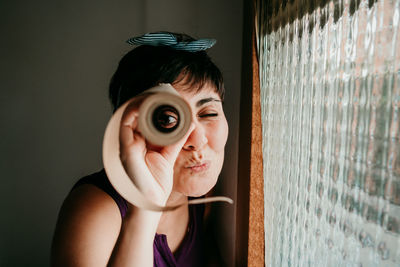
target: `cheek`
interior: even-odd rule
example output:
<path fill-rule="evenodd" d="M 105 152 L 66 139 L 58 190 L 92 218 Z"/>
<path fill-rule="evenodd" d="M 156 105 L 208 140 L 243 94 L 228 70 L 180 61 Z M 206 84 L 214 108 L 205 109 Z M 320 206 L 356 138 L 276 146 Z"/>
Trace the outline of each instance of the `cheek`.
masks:
<path fill-rule="evenodd" d="M 174 190 L 182 193 L 186 195 L 195 197 L 203 195 L 210 191 L 214 186 L 218 179 L 224 159 L 224 152 L 229 130 L 226 120 L 216 121 L 214 124 L 208 124 L 205 129 L 207 134 L 208 144 L 208 148 L 204 150 L 206 158 L 213 161 L 212 167 L 208 172 L 206 177 L 197 177 L 189 172 L 182 168 L 189 156 L 183 152 L 179 154 L 174 167 Z"/>
<path fill-rule="evenodd" d="M 208 146 L 209 144 L 210 148 L 216 152 L 221 152 L 223 153 L 227 140 L 229 130 L 228 129 L 228 125 L 225 119 L 215 124 L 207 130 Z"/>

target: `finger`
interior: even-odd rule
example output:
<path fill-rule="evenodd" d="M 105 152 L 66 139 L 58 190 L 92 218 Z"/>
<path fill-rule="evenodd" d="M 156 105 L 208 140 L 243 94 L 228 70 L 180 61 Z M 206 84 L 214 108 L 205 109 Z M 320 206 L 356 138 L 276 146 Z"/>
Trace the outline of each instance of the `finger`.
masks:
<path fill-rule="evenodd" d="M 120 143 L 121 149 L 128 147 L 134 144 L 139 142 L 145 144 L 145 140 L 141 133 L 140 132 L 137 127 L 138 121 L 137 117 L 139 115 L 135 114 L 131 116 L 134 118 L 129 118 L 130 121 L 128 122 L 124 125 L 121 123 L 120 134 Z"/>
<path fill-rule="evenodd" d="M 142 134 L 137 130 L 134 130 L 133 133 L 134 141 L 137 142 L 142 142 L 145 146 L 146 142 L 146 141 Z"/>
<path fill-rule="evenodd" d="M 195 128 L 194 123 L 192 123 L 189 129 L 183 138 L 181 139 L 176 143 L 172 145 L 166 146 L 161 149 L 160 154 L 164 156 L 170 163 L 174 163 L 176 159 L 182 148 L 186 142 L 188 138 Z"/>
<path fill-rule="evenodd" d="M 138 107 L 133 103 L 132 103 L 128 105 L 124 111 L 122 116 L 121 119 L 121 127 L 122 125 L 127 126 L 132 126 L 135 120 L 138 115 Z"/>
<path fill-rule="evenodd" d="M 134 134 L 132 128 L 128 126 L 122 125 L 120 129 L 120 144 L 121 150 L 129 146 L 133 143 L 134 139 Z"/>
<path fill-rule="evenodd" d="M 152 95 L 149 93 L 144 93 L 131 99 L 126 103 L 128 103 L 123 113 L 121 120 L 121 125 L 127 125 L 132 127 L 130 128 L 136 129 L 137 123 L 137 119 L 139 115 L 139 110 L 141 105 L 146 98 L 150 95 Z"/>

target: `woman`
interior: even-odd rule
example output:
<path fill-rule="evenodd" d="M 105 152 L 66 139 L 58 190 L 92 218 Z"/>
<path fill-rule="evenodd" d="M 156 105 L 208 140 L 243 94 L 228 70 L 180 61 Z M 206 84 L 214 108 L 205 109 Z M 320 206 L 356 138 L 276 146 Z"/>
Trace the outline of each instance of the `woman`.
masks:
<path fill-rule="evenodd" d="M 140 174 L 141 189 L 149 199 L 160 205 L 169 205 L 180 204 L 189 197 L 200 197 L 208 193 L 216 183 L 222 167 L 228 131 L 228 127 L 222 106 L 224 91 L 223 81 L 221 73 L 204 50 L 212 46 L 216 41 L 206 39 L 196 40 L 186 35 L 162 32 L 144 35 L 127 41 L 138 46 L 128 53 L 122 58 L 110 84 L 110 98 L 115 110 L 125 102 L 146 90 L 161 83 L 170 83 L 187 102 L 192 110 L 193 122 L 185 137 L 173 145 L 157 148 L 146 142 L 136 128 L 137 108 L 122 119 L 121 138 L 121 159 L 128 173 L 132 170 Z M 52 265 L 60 266 L 154 266 L 205 266 L 204 244 L 205 240 L 203 235 L 204 205 L 184 205 L 172 211 L 164 212 L 156 212 L 140 209 L 126 202 L 111 186 L 104 172 L 104 170 L 80 180 L 67 197 L 60 212 L 52 247 Z"/>

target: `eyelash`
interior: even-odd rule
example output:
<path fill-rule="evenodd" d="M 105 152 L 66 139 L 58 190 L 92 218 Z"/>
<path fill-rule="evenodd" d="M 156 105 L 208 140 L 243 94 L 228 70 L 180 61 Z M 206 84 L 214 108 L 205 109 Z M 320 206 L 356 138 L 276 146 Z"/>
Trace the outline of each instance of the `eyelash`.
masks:
<path fill-rule="evenodd" d="M 218 113 L 209 113 L 205 114 L 199 115 L 200 118 L 211 117 L 217 117 L 218 115 Z"/>

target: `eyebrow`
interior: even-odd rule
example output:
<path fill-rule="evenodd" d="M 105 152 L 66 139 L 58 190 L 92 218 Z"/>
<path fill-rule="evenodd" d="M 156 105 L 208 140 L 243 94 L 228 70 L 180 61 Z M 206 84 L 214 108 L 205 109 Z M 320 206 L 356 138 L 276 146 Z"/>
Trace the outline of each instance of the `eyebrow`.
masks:
<path fill-rule="evenodd" d="M 203 99 L 199 100 L 196 104 L 196 107 L 199 107 L 209 102 L 222 102 L 221 100 L 211 97 Z"/>

